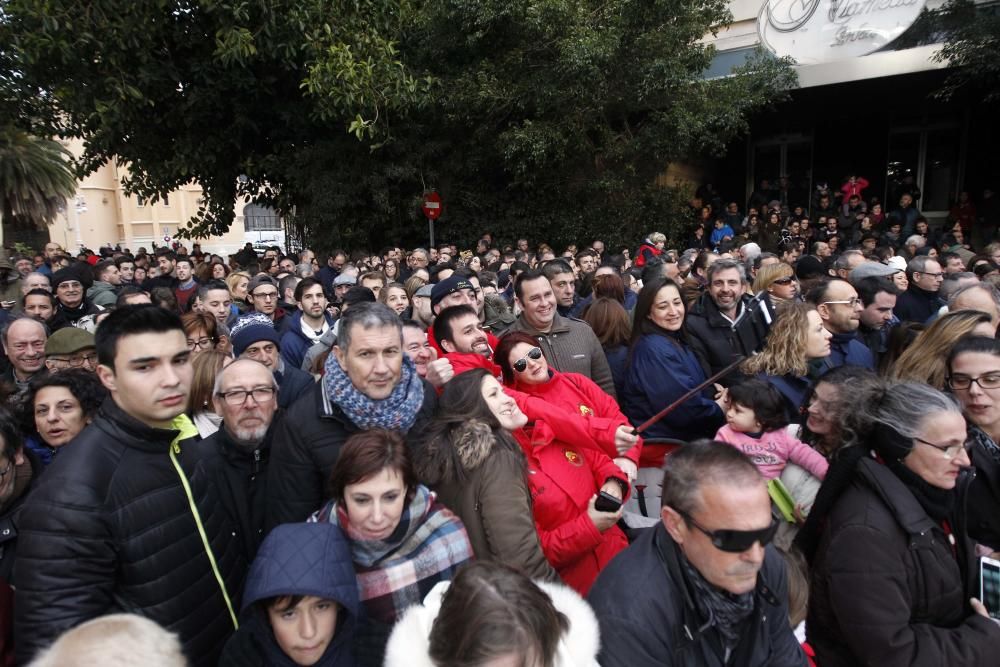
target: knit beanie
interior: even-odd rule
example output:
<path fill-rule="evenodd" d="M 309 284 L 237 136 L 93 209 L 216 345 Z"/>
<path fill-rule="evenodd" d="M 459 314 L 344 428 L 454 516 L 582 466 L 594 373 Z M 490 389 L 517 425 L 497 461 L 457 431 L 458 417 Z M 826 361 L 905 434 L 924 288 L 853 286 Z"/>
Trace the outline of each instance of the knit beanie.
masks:
<path fill-rule="evenodd" d="M 240 357 L 248 346 L 260 341 L 271 341 L 280 348 L 280 339 L 271 319 L 262 313 L 253 313 L 236 320 L 230 331 L 230 338 L 235 356 Z"/>

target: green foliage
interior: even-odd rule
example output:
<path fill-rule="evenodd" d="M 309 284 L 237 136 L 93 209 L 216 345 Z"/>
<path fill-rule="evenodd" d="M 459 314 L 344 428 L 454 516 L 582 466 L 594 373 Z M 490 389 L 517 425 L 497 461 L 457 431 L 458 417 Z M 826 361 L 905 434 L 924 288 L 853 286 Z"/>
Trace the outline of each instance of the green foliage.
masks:
<path fill-rule="evenodd" d="M 954 68 L 948 73 L 944 86 L 936 95 L 948 100 L 960 90 L 968 89 L 985 103 L 995 103 L 1000 101 L 1000 12 L 995 4 L 987 7 L 978 7 L 970 0 L 949 0 L 937 13 L 938 36 L 944 35 L 944 46 L 934 57 L 939 62 L 945 62 Z"/>
<path fill-rule="evenodd" d="M 74 194 L 76 189 L 76 179 L 68 161 L 70 156 L 64 147 L 55 141 L 32 136 L 21 130 L 10 127 L 0 127 L 0 213 L 6 220 L 32 224 L 39 228 L 43 228 L 54 219 L 63 206 L 66 199 Z"/>
<path fill-rule="evenodd" d="M 684 234 L 687 190 L 657 186 L 656 180 L 670 162 L 720 153 L 758 111 L 779 100 L 795 81 L 787 62 L 760 57 L 729 78 L 702 80 L 715 52 L 701 38 L 730 19 L 724 0 L 431 0 L 416 2 L 297 0 L 158 0 L 136 3 L 119 0 L 1 0 L 0 29 L 14 46 L 9 67 L 56 105 L 44 115 L 49 127 L 87 141 L 81 171 L 92 170 L 111 155 L 130 166 L 129 190 L 153 198 L 196 178 L 205 189 L 208 202 L 199 215 L 194 234 L 220 232 L 232 222 L 232 200 L 241 195 L 290 215 L 311 243 L 352 247 L 399 239 L 414 243 L 426 238 L 426 224 L 418 210 L 423 192 L 435 187 L 446 201 L 438 236 L 467 242 L 487 228 L 502 236 L 526 235 L 558 244 L 599 235 L 611 243 L 633 244 L 652 229 Z"/>

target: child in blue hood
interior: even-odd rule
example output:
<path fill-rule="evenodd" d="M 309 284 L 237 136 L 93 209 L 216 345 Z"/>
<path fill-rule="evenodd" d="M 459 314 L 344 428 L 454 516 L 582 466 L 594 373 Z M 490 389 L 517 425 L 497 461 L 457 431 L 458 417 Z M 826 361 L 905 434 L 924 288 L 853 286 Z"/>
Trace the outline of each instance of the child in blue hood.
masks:
<path fill-rule="evenodd" d="M 328 523 L 296 523 L 277 526 L 265 539 L 250 569 L 244 593 L 240 628 L 226 645 L 219 666 L 229 665 L 272 667 L 355 667 L 351 641 L 359 611 L 358 588 L 347 539 L 336 525 Z"/>

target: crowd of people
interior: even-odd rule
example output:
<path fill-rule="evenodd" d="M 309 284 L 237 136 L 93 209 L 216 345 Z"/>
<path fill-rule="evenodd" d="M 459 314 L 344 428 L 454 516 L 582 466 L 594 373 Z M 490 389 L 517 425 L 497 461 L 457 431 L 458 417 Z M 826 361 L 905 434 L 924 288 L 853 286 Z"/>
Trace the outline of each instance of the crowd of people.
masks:
<path fill-rule="evenodd" d="M 690 236 L 674 250 L 656 230 L 634 248 L 608 248 L 601 240 L 561 251 L 521 238 L 508 245 L 485 233 L 474 246 L 325 253 L 246 248 L 228 258 L 181 246 L 146 251 L 107 247 L 70 256 L 52 242 L 39 254 L 0 257 L 4 408 L 0 413 L 0 665 L 556 665 L 988 665 L 1000 651 L 1000 608 L 979 590 L 980 557 L 1000 558 L 1000 253 L 989 201 L 957 208 L 939 235 L 915 209 L 920 193 L 909 187 L 889 210 L 864 196 L 866 180 L 851 176 L 837 194 L 823 187 L 802 203 L 763 182 L 744 212 L 704 187 L 693 204 Z"/>

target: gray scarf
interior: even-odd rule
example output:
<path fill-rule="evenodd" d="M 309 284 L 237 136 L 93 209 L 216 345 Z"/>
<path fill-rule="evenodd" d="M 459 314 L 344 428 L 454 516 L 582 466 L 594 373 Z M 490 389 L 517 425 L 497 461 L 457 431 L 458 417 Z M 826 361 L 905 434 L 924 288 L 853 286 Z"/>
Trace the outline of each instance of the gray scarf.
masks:
<path fill-rule="evenodd" d="M 714 627 L 719 633 L 726 650 L 726 660 L 737 646 L 746 621 L 753 612 L 755 604 L 753 591 L 740 595 L 735 595 L 721 590 L 708 582 L 689 562 L 683 555 L 679 555 L 686 578 L 693 588 L 695 603 L 706 625 Z"/>

